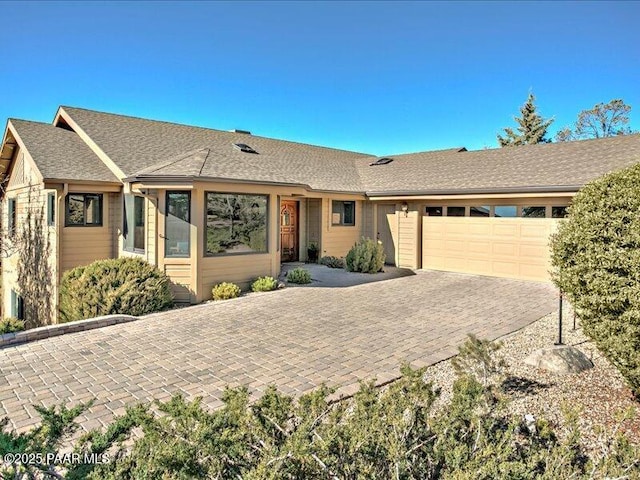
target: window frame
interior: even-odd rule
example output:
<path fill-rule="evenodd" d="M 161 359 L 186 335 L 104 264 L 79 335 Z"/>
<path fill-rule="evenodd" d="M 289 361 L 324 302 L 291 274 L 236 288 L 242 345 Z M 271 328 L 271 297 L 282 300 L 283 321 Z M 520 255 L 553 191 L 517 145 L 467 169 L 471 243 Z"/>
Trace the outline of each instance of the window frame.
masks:
<path fill-rule="evenodd" d="M 55 211 L 56 201 L 55 203 L 56 196 L 55 192 L 48 192 L 47 195 L 47 226 L 55 226 Z"/>
<path fill-rule="evenodd" d="M 204 224 L 203 241 L 204 249 L 203 256 L 206 257 L 219 257 L 232 256 L 230 257 L 249 255 L 264 255 L 270 252 L 269 236 L 270 228 L 270 213 L 271 203 L 270 195 L 265 193 L 228 192 L 212 191 L 204 191 L 204 213 L 203 226 Z M 216 253 L 212 253 L 208 252 L 207 242 L 208 238 L 208 194 L 217 195 L 234 195 L 260 197 L 264 197 L 266 200 L 266 219 L 265 226 L 266 230 L 265 251 L 257 251 L 233 253 L 226 252 Z M 278 243 L 280 238 L 278 234 Z"/>
<path fill-rule="evenodd" d="M 12 236 L 15 233 L 17 221 L 17 198 L 8 198 L 7 207 L 8 208 L 7 233 Z"/>
<path fill-rule="evenodd" d="M 165 207 L 164 230 L 163 236 L 164 242 L 164 258 L 191 258 L 191 239 L 192 197 L 191 190 L 167 190 L 165 193 Z M 188 198 L 187 219 L 186 221 L 189 226 L 189 230 L 187 250 L 188 253 L 184 254 L 168 254 L 167 249 L 167 231 L 169 212 L 169 202 L 171 194 L 186 194 Z"/>
<path fill-rule="evenodd" d="M 147 230 L 146 219 L 146 211 L 145 198 L 144 196 L 131 193 L 125 193 L 123 196 L 123 250 L 130 253 L 144 254 L 146 250 L 146 234 Z M 136 213 L 137 211 L 136 204 L 137 199 L 143 202 L 142 206 L 143 248 L 136 248 L 136 239 L 135 230 L 138 225 L 136 223 Z M 132 217 L 133 225 L 129 225 L 127 201 L 128 197 L 134 199 L 131 206 L 132 210 Z M 132 239 L 131 246 L 127 245 L 127 239 L 129 235 L 132 235 Z"/>
<path fill-rule="evenodd" d="M 92 193 L 70 192 L 65 197 L 65 227 L 104 227 L 104 201 L 102 193 Z M 69 204 L 70 196 L 83 196 L 83 223 L 69 223 Z M 87 197 L 97 197 L 99 204 L 99 222 L 91 223 L 86 223 L 87 215 Z"/>
<path fill-rule="evenodd" d="M 331 227 L 355 227 L 357 222 L 356 215 L 356 200 L 331 200 Z M 345 223 L 344 219 L 345 215 L 344 204 L 353 204 L 353 223 Z M 334 203 L 342 203 L 342 211 L 338 212 L 341 216 L 341 220 L 339 223 L 335 223 L 333 218 L 334 212 Z"/>

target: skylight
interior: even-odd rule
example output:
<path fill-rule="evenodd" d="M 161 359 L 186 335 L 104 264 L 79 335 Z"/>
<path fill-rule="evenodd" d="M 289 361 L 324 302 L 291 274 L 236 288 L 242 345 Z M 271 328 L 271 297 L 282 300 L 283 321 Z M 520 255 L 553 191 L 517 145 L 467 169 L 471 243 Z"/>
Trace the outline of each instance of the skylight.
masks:
<path fill-rule="evenodd" d="M 243 143 L 235 143 L 233 147 L 242 152 L 247 153 L 259 154 L 258 153 L 258 152 L 248 145 Z"/>
<path fill-rule="evenodd" d="M 378 159 L 374 162 L 369 165 L 372 166 L 385 165 L 391 163 L 393 160 L 393 158 L 384 157 Z"/>

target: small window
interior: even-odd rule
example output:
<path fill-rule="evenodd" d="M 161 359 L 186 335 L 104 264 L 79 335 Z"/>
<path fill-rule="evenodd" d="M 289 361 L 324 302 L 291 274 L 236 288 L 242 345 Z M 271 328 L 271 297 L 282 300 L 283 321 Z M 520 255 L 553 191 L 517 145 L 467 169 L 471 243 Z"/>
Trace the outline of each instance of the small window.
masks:
<path fill-rule="evenodd" d="M 125 251 L 130 251 L 138 253 L 143 253 L 145 249 L 144 245 L 145 233 L 145 217 L 144 213 L 145 209 L 144 201 L 144 197 L 127 194 L 124 194 L 124 200 L 123 231 L 124 243 L 123 247 Z"/>
<path fill-rule="evenodd" d="M 7 226 L 9 234 L 14 234 L 15 230 L 17 218 L 17 214 L 16 199 L 10 198 L 8 201 L 8 219 Z"/>
<path fill-rule="evenodd" d="M 16 291 L 12 289 L 11 292 L 11 316 L 20 320 L 24 320 L 24 306 L 23 297 L 19 295 Z"/>
<path fill-rule="evenodd" d="M 470 207 L 470 216 L 473 217 L 489 217 L 490 215 L 490 207 L 488 206 L 474 206 Z"/>
<path fill-rule="evenodd" d="M 447 216 L 450 217 L 464 217 L 465 215 L 465 207 L 458 206 L 455 206 L 451 207 L 447 207 Z"/>
<path fill-rule="evenodd" d="M 242 152 L 247 153 L 258 154 L 258 152 L 248 145 L 243 143 L 235 143 L 233 147 Z"/>
<path fill-rule="evenodd" d="M 552 218 L 565 218 L 568 214 L 568 207 L 566 206 L 552 206 Z"/>
<path fill-rule="evenodd" d="M 517 217 L 517 206 L 494 206 L 494 216 L 502 218 L 512 218 Z"/>
<path fill-rule="evenodd" d="M 385 157 L 383 158 L 377 159 L 377 160 L 370 164 L 370 166 L 374 166 L 385 165 L 390 163 L 394 161 L 393 160 L 392 158 Z"/>
<path fill-rule="evenodd" d="M 426 215 L 429 216 L 443 216 L 443 207 L 437 207 L 427 206 L 425 210 Z"/>
<path fill-rule="evenodd" d="M 48 226 L 55 226 L 55 193 L 47 193 L 47 222 Z"/>
<path fill-rule="evenodd" d="M 68 194 L 66 198 L 66 216 L 65 220 L 66 226 L 102 226 L 102 202 L 103 198 L 102 194 L 77 194 Z"/>
<path fill-rule="evenodd" d="M 355 225 L 355 201 L 335 201 L 335 199 L 332 203 L 332 225 L 353 226 Z"/>
<path fill-rule="evenodd" d="M 165 257 L 190 257 L 190 207 L 191 196 L 189 191 L 168 191 L 166 195 L 165 243 Z"/>
<path fill-rule="evenodd" d="M 546 218 L 546 207 L 542 206 L 523 206 L 522 209 L 522 218 Z"/>

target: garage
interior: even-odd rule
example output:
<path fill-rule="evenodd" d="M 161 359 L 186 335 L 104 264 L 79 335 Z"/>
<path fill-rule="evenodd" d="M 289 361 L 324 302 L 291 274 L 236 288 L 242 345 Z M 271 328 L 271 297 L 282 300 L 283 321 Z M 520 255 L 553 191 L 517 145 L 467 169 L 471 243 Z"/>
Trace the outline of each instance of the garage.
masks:
<path fill-rule="evenodd" d="M 556 202 L 544 205 L 538 200 L 525 205 L 474 205 L 425 206 L 422 218 L 422 268 L 447 271 L 541 281 L 548 281 L 550 265 L 549 239 L 566 213 L 566 198 Z"/>

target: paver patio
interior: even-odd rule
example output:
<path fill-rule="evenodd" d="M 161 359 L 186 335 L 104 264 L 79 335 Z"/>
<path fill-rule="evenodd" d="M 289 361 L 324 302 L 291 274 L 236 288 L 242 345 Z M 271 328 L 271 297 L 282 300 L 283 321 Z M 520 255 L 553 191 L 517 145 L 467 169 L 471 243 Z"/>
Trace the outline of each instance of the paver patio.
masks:
<path fill-rule="evenodd" d="M 353 391 L 359 379 L 376 378 L 381 382 L 397 377 L 400 365 L 404 360 L 421 367 L 453 356 L 468 333 L 493 339 L 512 332 L 553 311 L 556 307 L 555 291 L 549 284 L 429 271 L 420 271 L 417 275 L 345 288 L 293 288 L 151 315 L 136 322 L 51 338 L 0 350 L 0 417 L 9 416 L 13 427 L 23 430 L 39 421 L 32 404 L 49 405 L 65 402 L 75 403 L 95 398 L 94 406 L 79 419 L 85 429 L 106 424 L 128 404 L 155 399 L 167 399 L 176 392 L 182 392 L 189 398 L 202 395 L 205 405 L 218 406 L 225 385 L 248 385 L 251 391 L 258 394 L 273 382 L 284 392 L 296 395 L 310 390 L 324 382 L 346 393 Z"/>

